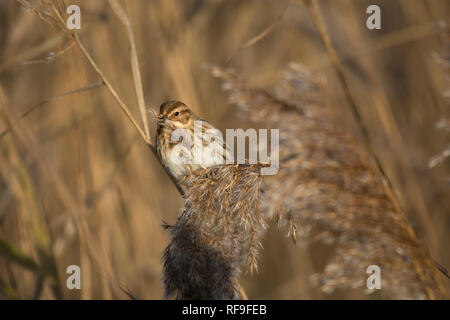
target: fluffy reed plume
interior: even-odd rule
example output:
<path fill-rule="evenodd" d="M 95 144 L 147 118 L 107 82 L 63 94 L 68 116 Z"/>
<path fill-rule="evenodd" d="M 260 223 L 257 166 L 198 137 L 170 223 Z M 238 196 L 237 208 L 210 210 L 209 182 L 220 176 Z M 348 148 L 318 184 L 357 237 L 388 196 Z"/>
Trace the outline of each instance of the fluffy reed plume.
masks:
<path fill-rule="evenodd" d="M 171 231 L 171 241 L 163 254 L 164 272 L 165 297 L 175 297 L 179 299 L 237 299 L 241 298 L 237 281 L 242 272 L 257 269 L 257 256 L 261 246 L 260 241 L 266 227 L 264 217 L 259 208 L 261 179 L 258 165 L 227 165 L 222 167 L 207 168 L 197 174 L 193 174 L 185 178 L 183 183 L 186 187 L 186 192 L 184 210 L 174 226 L 167 226 Z"/>
<path fill-rule="evenodd" d="M 44 21 L 53 27 L 53 28 L 58 29 L 63 32 L 66 32 L 67 30 L 61 16 L 62 12 L 49 0 L 33 1 L 21 0 L 17 0 L 18 3 L 22 5 L 25 10 L 29 11 L 38 16 Z"/>
<path fill-rule="evenodd" d="M 238 106 L 243 117 L 280 129 L 280 170 L 277 175 L 263 177 L 263 210 L 269 216 L 275 216 L 280 226 L 287 229 L 288 235 L 302 243 L 317 243 L 334 244 L 335 252 L 323 271 L 313 277 L 325 293 L 330 293 L 339 288 L 352 288 L 365 286 L 367 277 L 366 268 L 370 265 L 377 265 L 381 268 L 383 293 L 392 298 L 416 299 L 445 297 L 444 289 L 432 261 L 420 245 L 404 215 L 396 209 L 383 188 L 382 181 L 370 164 L 365 154 L 341 126 L 334 121 L 322 102 L 322 81 L 297 64 L 291 64 L 283 76 L 281 83 L 271 90 L 262 89 L 250 86 L 248 80 L 231 71 L 212 67 L 212 75 L 223 80 L 223 89 L 228 92 L 230 102 Z"/>

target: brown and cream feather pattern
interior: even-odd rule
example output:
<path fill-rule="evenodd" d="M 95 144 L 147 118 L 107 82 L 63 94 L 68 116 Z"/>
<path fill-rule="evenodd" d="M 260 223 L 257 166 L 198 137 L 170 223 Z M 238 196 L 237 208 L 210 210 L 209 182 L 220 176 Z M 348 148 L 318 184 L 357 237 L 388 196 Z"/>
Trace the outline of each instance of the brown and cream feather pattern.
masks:
<path fill-rule="evenodd" d="M 230 152 L 223 140 L 222 133 L 207 121 L 199 118 L 183 103 L 179 101 L 169 101 L 161 104 L 158 120 L 158 126 L 156 138 L 156 147 L 159 158 L 176 180 L 179 180 L 193 171 L 217 165 L 225 164 L 227 157 L 231 158 Z M 203 148 L 200 150 L 195 149 L 196 143 Z M 198 150 L 198 154 L 194 153 Z"/>

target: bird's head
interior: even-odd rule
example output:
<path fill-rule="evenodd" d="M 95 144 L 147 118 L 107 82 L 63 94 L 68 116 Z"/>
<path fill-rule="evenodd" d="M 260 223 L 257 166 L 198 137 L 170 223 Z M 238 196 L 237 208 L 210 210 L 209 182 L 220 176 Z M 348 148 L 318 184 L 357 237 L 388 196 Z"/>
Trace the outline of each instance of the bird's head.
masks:
<path fill-rule="evenodd" d="M 163 103 L 160 107 L 160 111 L 157 118 L 158 120 L 158 125 L 163 126 L 168 124 L 172 127 L 177 128 L 182 128 L 188 126 L 195 117 L 193 113 L 183 102 L 177 101 L 168 101 Z"/>

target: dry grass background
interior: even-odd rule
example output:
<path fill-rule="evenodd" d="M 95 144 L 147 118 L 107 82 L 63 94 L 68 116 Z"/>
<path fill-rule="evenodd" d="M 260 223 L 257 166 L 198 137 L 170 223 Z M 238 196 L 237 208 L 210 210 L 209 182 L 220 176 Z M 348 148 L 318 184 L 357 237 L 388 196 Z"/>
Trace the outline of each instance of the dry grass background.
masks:
<path fill-rule="evenodd" d="M 55 99 L 36 108 L 17 124 L 17 129 L 0 137 L 0 236 L 2 248 L 7 244 L 15 247 L 41 265 L 48 276 L 44 276 L 28 258 L 0 256 L 0 295 L 5 298 L 127 298 L 118 285 L 126 287 L 138 298 L 158 299 L 163 296 L 161 256 L 169 240 L 169 233 L 161 227 L 162 219 L 174 225 L 182 207 L 182 198 L 104 86 Z M 428 160 L 448 145 L 448 134 L 434 127 L 437 121 L 450 118 L 448 104 L 442 92 L 449 89 L 445 69 L 433 57 L 435 53 L 444 54 L 445 46 L 436 23 L 449 17 L 450 4 L 444 0 L 363 1 L 359 0 L 321 0 L 321 6 L 333 44 L 343 63 L 351 91 L 359 108 L 377 154 L 393 185 L 397 197 L 420 241 L 442 265 L 450 266 L 449 208 L 448 161 L 429 170 Z M 146 104 L 153 108 L 169 98 L 182 100 L 219 128 L 255 127 L 254 122 L 237 117 L 238 109 L 230 105 L 219 80 L 213 78 L 203 63 L 232 67 L 255 87 L 267 88 L 276 85 L 291 61 L 299 62 L 326 79 L 325 101 L 332 113 L 358 141 L 358 131 L 317 31 L 306 7 L 299 3 L 268 0 L 195 0 L 187 1 L 165 0 L 144 1 L 135 0 L 124 3 L 135 34 Z M 9 113 L 19 115 L 54 96 L 98 82 L 98 78 L 79 50 L 35 15 L 25 13 L 15 0 L 0 1 L 0 96 Z M 298 247 L 285 239 L 272 222 L 263 242 L 258 274 L 244 276 L 242 284 L 250 298 L 297 299 L 314 298 L 383 298 L 382 292 L 366 296 L 361 290 L 339 289 L 328 295 L 311 284 L 311 276 L 320 271 L 333 252 L 322 246 Z M 79 37 L 122 98 L 131 106 L 134 117 L 139 119 L 139 110 L 131 73 L 127 32 L 106 1 L 69 1 L 82 7 L 82 28 Z M 80 265 L 82 272 L 82 291 L 65 290 L 65 268 L 72 263 Z M 372 3 L 382 8 L 382 31 L 370 31 L 365 28 L 365 8 Z M 272 24 L 272 31 L 253 45 L 243 48 L 244 44 Z M 0 132 L 8 127 L 2 112 Z M 151 121 L 150 130 L 152 137 L 156 126 Z M 52 51 L 56 58 L 46 59 Z"/>

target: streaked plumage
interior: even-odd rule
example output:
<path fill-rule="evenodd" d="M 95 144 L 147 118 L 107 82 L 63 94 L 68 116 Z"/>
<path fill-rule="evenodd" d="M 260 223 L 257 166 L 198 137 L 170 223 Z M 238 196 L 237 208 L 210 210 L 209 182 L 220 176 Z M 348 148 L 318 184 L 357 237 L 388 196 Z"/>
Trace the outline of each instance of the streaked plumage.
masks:
<path fill-rule="evenodd" d="M 167 101 L 160 106 L 160 111 L 158 117 L 158 127 L 156 137 L 156 145 L 158 156 L 163 164 L 177 181 L 181 179 L 195 170 L 225 164 L 226 156 L 230 157 L 230 153 L 223 141 L 222 135 L 220 131 L 211 125 L 208 121 L 200 119 L 183 103 L 179 101 Z M 195 148 L 195 142 L 197 142 L 197 146 L 202 146 L 201 150 Z M 193 130 L 196 123 L 198 131 Z M 176 129 L 184 129 L 187 131 L 182 131 Z"/>

